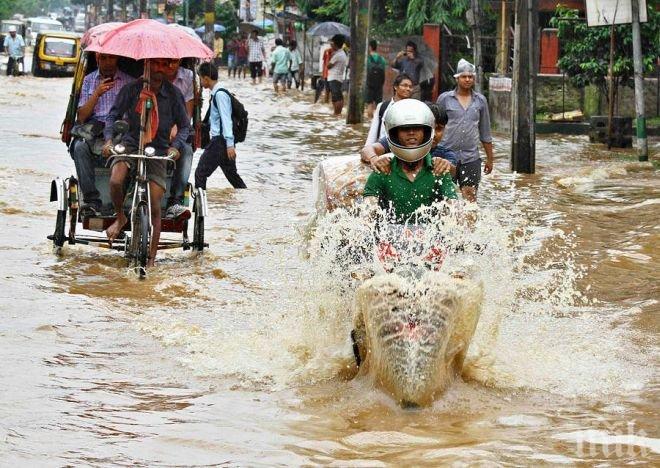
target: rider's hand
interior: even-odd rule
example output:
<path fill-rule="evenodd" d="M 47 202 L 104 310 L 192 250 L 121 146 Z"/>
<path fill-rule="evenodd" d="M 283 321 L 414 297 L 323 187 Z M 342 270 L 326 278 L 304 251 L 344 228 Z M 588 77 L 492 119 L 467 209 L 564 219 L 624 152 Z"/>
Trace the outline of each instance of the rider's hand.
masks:
<path fill-rule="evenodd" d="M 107 140 L 102 148 L 102 155 L 106 158 L 110 157 L 112 155 L 113 145 L 112 140 Z"/>
<path fill-rule="evenodd" d="M 231 147 L 227 148 L 227 155 L 230 160 L 235 160 L 236 156 L 236 152 L 234 147 Z"/>
<path fill-rule="evenodd" d="M 390 164 L 391 161 L 390 156 L 384 155 L 374 157 L 370 160 L 370 164 L 373 170 L 380 173 L 389 174 L 391 169 Z"/>
<path fill-rule="evenodd" d="M 171 158 L 175 161 L 179 159 L 180 155 L 180 153 L 178 149 L 173 147 L 169 147 L 167 151 L 167 156 Z"/>
<path fill-rule="evenodd" d="M 493 168 L 493 159 L 487 159 L 484 166 L 484 172 L 485 174 L 489 174 L 492 172 Z"/>
<path fill-rule="evenodd" d="M 451 173 L 452 164 L 447 160 L 436 156 L 433 160 L 433 168 L 432 173 L 436 176 L 441 176 L 447 173 Z"/>

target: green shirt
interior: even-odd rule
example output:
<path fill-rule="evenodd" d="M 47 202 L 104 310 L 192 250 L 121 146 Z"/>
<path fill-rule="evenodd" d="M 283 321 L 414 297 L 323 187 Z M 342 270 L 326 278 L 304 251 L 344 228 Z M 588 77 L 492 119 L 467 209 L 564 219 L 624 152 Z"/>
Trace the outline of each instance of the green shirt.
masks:
<path fill-rule="evenodd" d="M 274 69 L 274 73 L 281 74 L 288 73 L 289 70 L 290 52 L 288 49 L 282 46 L 277 46 L 273 52 L 271 56 L 270 63 L 275 65 Z"/>
<path fill-rule="evenodd" d="M 392 158 L 390 174 L 386 174 L 374 172 L 368 177 L 363 193 L 364 197 L 374 196 L 379 198 L 379 205 L 386 209 L 392 208 L 395 217 L 395 221 L 399 223 L 406 222 L 419 207 L 430 205 L 434 202 L 444 199 L 457 199 L 455 187 L 450 175 L 436 176 L 432 173 L 433 164 L 431 155 L 427 154 L 424 159 L 423 167 L 412 182 L 404 172 L 397 157 Z"/>
<path fill-rule="evenodd" d="M 377 66 L 383 69 L 386 69 L 387 65 L 387 61 L 379 54 L 375 52 L 369 54 L 368 66 Z"/>

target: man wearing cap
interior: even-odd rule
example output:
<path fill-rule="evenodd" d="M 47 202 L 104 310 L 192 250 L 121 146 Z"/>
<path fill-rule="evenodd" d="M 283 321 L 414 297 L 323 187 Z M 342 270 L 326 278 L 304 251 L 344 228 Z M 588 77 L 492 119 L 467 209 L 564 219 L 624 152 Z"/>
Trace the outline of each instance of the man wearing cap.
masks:
<path fill-rule="evenodd" d="M 8 29 L 9 34 L 5 37 L 3 46 L 5 52 L 8 56 L 7 69 L 7 76 L 11 75 L 14 69 L 15 63 L 23 64 L 25 44 L 23 37 L 16 32 L 16 27 L 12 25 Z"/>
<path fill-rule="evenodd" d="M 488 104 L 486 98 L 473 90 L 475 75 L 475 66 L 462 58 L 458 64 L 455 76 L 458 85 L 454 90 L 446 92 L 440 95 L 437 101 L 440 111 L 447 112 L 448 120 L 441 142 L 444 147 L 456 153 L 458 161 L 456 172 L 456 178 L 463 196 L 467 201 L 475 202 L 477 197 L 477 191 L 481 177 L 481 162 L 478 146 L 480 140 L 486 154 L 484 173 L 490 174 L 493 167 L 493 151 Z"/>

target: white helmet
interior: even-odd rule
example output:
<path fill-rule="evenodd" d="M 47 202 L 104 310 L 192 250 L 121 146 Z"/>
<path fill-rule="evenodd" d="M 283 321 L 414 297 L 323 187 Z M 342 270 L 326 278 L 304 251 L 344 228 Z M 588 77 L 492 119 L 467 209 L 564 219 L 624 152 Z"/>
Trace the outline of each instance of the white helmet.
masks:
<path fill-rule="evenodd" d="M 386 136 L 392 152 L 398 158 L 407 162 L 414 162 L 420 160 L 428 154 L 432 146 L 435 126 L 435 119 L 433 114 L 429 107 L 424 103 L 415 99 L 404 99 L 391 104 L 388 108 L 384 118 L 384 124 L 386 131 Z M 424 137 L 423 141 L 419 146 L 409 147 L 403 145 L 399 143 L 398 135 L 396 131 L 400 127 L 424 127 Z"/>

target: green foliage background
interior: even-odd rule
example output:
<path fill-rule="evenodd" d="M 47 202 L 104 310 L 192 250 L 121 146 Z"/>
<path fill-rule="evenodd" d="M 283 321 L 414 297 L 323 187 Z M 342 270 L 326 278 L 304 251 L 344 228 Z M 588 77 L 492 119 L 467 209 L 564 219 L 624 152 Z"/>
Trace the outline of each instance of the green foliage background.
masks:
<path fill-rule="evenodd" d="M 561 47 L 559 67 L 568 74 L 572 83 L 578 87 L 594 85 L 600 88 L 604 95 L 608 96 L 608 85 L 607 81 L 610 51 L 610 27 L 588 27 L 586 21 L 579 19 L 579 11 L 559 6 L 550 24 L 557 28 Z M 632 25 L 616 25 L 615 30 L 615 49 L 613 71 L 615 84 L 633 86 L 633 74 Z M 643 63 L 645 73 L 653 71 L 656 61 L 660 55 L 660 12 L 648 8 L 648 22 L 641 25 Z"/>

